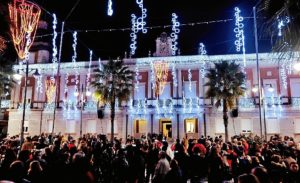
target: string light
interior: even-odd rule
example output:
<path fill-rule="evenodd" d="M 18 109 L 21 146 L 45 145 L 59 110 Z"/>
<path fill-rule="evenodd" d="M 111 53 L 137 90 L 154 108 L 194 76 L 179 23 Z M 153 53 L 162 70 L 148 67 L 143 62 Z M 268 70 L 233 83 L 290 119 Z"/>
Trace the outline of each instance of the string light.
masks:
<path fill-rule="evenodd" d="M 177 44 L 178 45 L 177 39 L 178 41 L 178 35 L 180 31 L 179 27 L 180 25 L 179 21 L 177 20 L 178 16 L 177 17 L 176 13 L 172 13 L 172 31 L 171 35 L 172 41 L 172 55 L 176 55 L 176 51 L 178 50 Z"/>
<path fill-rule="evenodd" d="M 176 74 L 175 64 L 173 61 L 172 65 L 172 69 L 173 83 L 176 88 L 178 85 Z"/>
<path fill-rule="evenodd" d="M 99 57 L 98 61 L 98 65 L 100 73 L 101 72 L 103 68 L 102 69 L 101 59 Z M 99 82 L 102 83 L 102 80 L 100 76 Z"/>
<path fill-rule="evenodd" d="M 189 90 L 191 93 L 192 89 L 192 76 L 191 69 L 188 69 L 188 74 L 189 86 Z"/>
<path fill-rule="evenodd" d="M 152 88 L 154 91 L 156 84 L 154 84 L 155 82 L 155 74 L 153 61 L 151 61 L 150 64 L 151 72 L 151 76 L 150 81 L 151 79 Z"/>
<path fill-rule="evenodd" d="M 139 91 L 139 69 L 137 64 L 136 63 L 135 72 L 135 81 L 136 79 L 135 90 L 138 91 Z"/>
<path fill-rule="evenodd" d="M 281 64 L 280 66 L 281 68 L 280 69 L 280 73 L 282 82 L 284 89 L 287 89 L 287 76 L 285 68 L 285 64 Z"/>
<path fill-rule="evenodd" d="M 37 87 L 36 88 L 37 92 L 41 93 L 42 95 L 43 91 L 42 78 L 44 76 L 41 75 L 37 77 Z"/>
<path fill-rule="evenodd" d="M 73 67 L 75 70 L 75 91 L 74 95 L 77 97 L 78 95 L 76 94 L 79 94 L 79 87 L 78 89 L 79 85 L 78 87 L 79 83 L 79 74 L 77 66 L 78 68 L 78 66 L 76 62 L 77 58 L 77 31 L 73 32 L 73 45 L 72 43 L 73 52 L 72 61 Z"/>
<path fill-rule="evenodd" d="M 92 58 L 93 52 L 94 51 L 90 50 L 89 65 L 88 72 L 86 80 L 87 86 L 86 85 L 87 92 L 88 97 L 90 94 L 91 94 L 89 90 L 90 86 L 91 74 Z"/>
<path fill-rule="evenodd" d="M 55 73 L 56 68 L 57 58 L 57 49 L 56 42 L 57 34 L 56 30 L 57 26 L 57 19 L 55 14 L 53 14 L 53 24 L 52 29 L 53 27 L 53 32 L 52 47 L 53 47 L 52 50 L 53 51 L 52 56 L 52 65 L 53 73 L 51 77 L 52 82 L 55 82 L 55 80 L 54 76 L 56 72 Z"/>
<path fill-rule="evenodd" d="M 204 58 L 201 63 L 200 74 L 201 72 L 201 77 L 204 78 L 205 78 L 206 61 Z M 200 55 L 206 55 L 207 53 L 206 48 L 205 50 L 205 45 L 202 43 L 200 43 L 199 46 L 199 51 L 198 51 Z"/>
<path fill-rule="evenodd" d="M 137 32 L 142 31 L 142 33 L 145 33 L 143 34 L 147 33 L 146 22 L 144 19 L 147 17 L 147 10 L 145 7 L 144 9 L 143 0 L 136 0 L 136 2 L 139 6 L 141 10 L 142 14 L 140 18 L 139 16 L 136 20 L 136 24 Z"/>
<path fill-rule="evenodd" d="M 30 39 L 30 40 L 34 40 L 41 12 L 41 10 L 38 5 L 35 4 L 31 2 L 23 0 L 14 0 L 13 3 L 8 5 L 9 12 L 9 16 L 12 23 L 10 27 L 11 34 L 16 51 L 20 59 L 24 59 L 26 56 L 26 48 L 28 51 L 33 42 L 33 41 L 28 44 L 27 45 L 27 40 Z"/>
<path fill-rule="evenodd" d="M 5 50 L 7 46 L 6 47 L 6 42 L 4 38 L 1 36 L 0 37 L 0 53 L 1 53 Z"/>
<path fill-rule="evenodd" d="M 242 23 L 244 18 L 240 15 L 241 11 L 238 7 L 235 7 L 235 26 L 234 30 L 236 38 L 235 43 L 237 53 L 238 52 L 240 52 L 242 47 L 243 59 L 243 65 L 242 69 L 244 73 L 244 67 L 246 67 L 245 47 L 244 27 L 244 24 Z"/>
<path fill-rule="evenodd" d="M 277 24 L 278 32 L 278 36 L 281 37 L 282 35 L 282 31 L 283 27 L 287 25 L 290 21 L 290 18 L 287 16 L 283 19 L 276 18 L 278 19 L 278 26 Z"/>
<path fill-rule="evenodd" d="M 67 72 L 65 76 L 65 82 L 64 91 L 65 97 L 67 95 L 68 91 L 68 87 L 69 77 L 69 73 Z M 66 100 L 66 99 L 65 98 L 65 100 Z"/>
<path fill-rule="evenodd" d="M 137 31 L 138 33 L 137 29 L 136 16 L 137 15 L 133 14 L 131 16 L 132 19 L 131 20 L 132 26 L 131 30 L 132 32 L 130 34 L 131 39 L 130 50 L 131 50 L 130 52 L 131 56 L 136 54 L 135 53 L 135 52 L 137 48 L 136 46 L 137 42 L 136 40 L 137 38 Z"/>
<path fill-rule="evenodd" d="M 112 0 L 108 0 L 108 4 L 107 13 L 108 16 L 112 16 L 113 15 L 113 11 L 112 6 L 113 5 Z"/>

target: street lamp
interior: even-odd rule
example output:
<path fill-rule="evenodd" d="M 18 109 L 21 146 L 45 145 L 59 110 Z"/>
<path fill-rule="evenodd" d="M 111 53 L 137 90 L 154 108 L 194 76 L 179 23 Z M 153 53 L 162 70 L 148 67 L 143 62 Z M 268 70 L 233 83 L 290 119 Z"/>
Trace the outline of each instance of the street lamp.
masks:
<path fill-rule="evenodd" d="M 300 62 L 297 63 L 293 65 L 295 66 L 293 66 L 296 71 L 300 71 Z"/>
<path fill-rule="evenodd" d="M 259 85 L 254 85 L 253 89 L 252 87 L 252 92 L 260 94 L 261 93 L 260 101 L 262 102 L 259 102 L 259 106 L 260 108 L 262 104 L 263 108 L 263 117 L 264 127 L 264 131 L 265 139 L 267 139 L 266 121 L 265 107 L 264 102 L 265 102 L 264 87 L 261 87 L 261 91 L 259 91 L 258 86 Z M 269 86 L 268 89 L 268 91 L 272 93 L 274 92 L 274 87 L 273 89 L 272 84 L 267 84 L 264 86 Z M 261 128 L 261 132 L 262 134 L 262 130 Z M 261 116 L 261 113 L 260 114 Z"/>
<path fill-rule="evenodd" d="M 24 128 L 25 118 L 26 106 L 27 90 L 27 86 L 28 82 L 27 81 L 29 73 L 29 72 L 36 71 L 33 74 L 33 75 L 35 78 L 39 76 L 40 76 L 37 69 L 33 69 L 29 70 L 29 66 L 28 61 L 26 61 L 25 76 L 24 82 L 25 82 L 23 105 L 23 112 L 21 124 L 20 139 L 20 147 L 21 149 L 24 139 Z M 15 75 L 14 73 L 14 78 L 18 80 L 19 80 L 22 78 L 22 74 L 21 76 L 20 71 L 21 71 L 25 72 L 23 70 L 19 69 Z"/>

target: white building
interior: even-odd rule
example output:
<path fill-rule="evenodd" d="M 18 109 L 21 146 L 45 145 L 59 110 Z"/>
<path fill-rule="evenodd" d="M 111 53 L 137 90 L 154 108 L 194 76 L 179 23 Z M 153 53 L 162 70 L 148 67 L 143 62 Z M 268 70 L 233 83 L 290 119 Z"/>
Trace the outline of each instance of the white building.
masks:
<path fill-rule="evenodd" d="M 222 60 L 233 61 L 243 64 L 243 55 L 215 55 L 169 56 L 170 49 L 163 49 L 165 43 L 160 43 L 158 38 L 155 57 L 124 59 L 124 61 L 136 74 L 138 81 L 134 81 L 135 85 L 132 94 L 132 101 L 120 105 L 116 111 L 115 126 L 115 136 L 125 138 L 128 134 L 139 138 L 142 134 L 153 133 L 162 133 L 170 138 L 197 137 L 204 135 L 216 136 L 224 134 L 224 128 L 221 109 L 213 107 L 210 99 L 203 100 L 206 88 L 202 85 L 207 81 L 203 76 L 203 63 L 206 69 L 212 67 L 214 63 Z M 259 135 L 265 130 L 265 124 L 268 137 L 275 134 L 288 135 L 300 140 L 300 75 L 295 71 L 288 75 L 285 82 L 281 76 L 279 60 L 277 55 L 266 53 L 260 53 L 259 57 L 261 81 L 264 91 L 264 109 L 265 113 L 261 112 L 261 121 L 258 108 L 258 94 L 251 91 L 258 84 L 255 54 L 246 54 L 247 64 L 245 70 L 247 77 L 247 95 L 239 100 L 238 117 L 229 117 L 229 136 L 243 133 L 253 133 Z M 75 74 L 79 74 L 77 87 L 85 86 L 89 62 L 77 62 L 76 67 L 71 63 L 61 63 L 59 93 L 59 106 L 56 110 L 54 132 L 79 136 L 82 120 L 82 133 L 100 133 L 110 135 L 110 122 L 109 107 L 104 108 L 104 119 L 99 119 L 97 113 L 97 106 L 92 97 L 87 97 L 84 109 L 80 111 L 79 97 L 75 97 L 76 83 Z M 26 109 L 25 124 L 24 122 L 25 135 L 37 135 L 43 132 L 51 134 L 54 116 L 53 104 L 47 104 L 45 84 L 53 73 L 52 63 L 41 63 L 38 51 L 31 53 L 29 68 L 33 70 L 38 69 L 42 76 L 40 83 L 35 77 L 28 77 L 27 99 L 30 103 Z M 21 83 L 14 88 L 11 94 L 11 100 L 8 127 L 9 136 L 19 134 L 22 120 L 22 105 L 24 89 L 24 76 Z M 168 66 L 164 88 L 159 98 L 155 98 L 155 91 L 152 86 L 154 82 L 153 78 L 154 68 L 158 62 L 162 62 Z M 92 61 L 92 70 L 99 67 L 99 61 Z M 14 70 L 24 69 L 25 66 L 15 65 Z M 42 88 L 42 93 L 36 89 Z M 102 65 L 107 61 L 101 61 Z"/>

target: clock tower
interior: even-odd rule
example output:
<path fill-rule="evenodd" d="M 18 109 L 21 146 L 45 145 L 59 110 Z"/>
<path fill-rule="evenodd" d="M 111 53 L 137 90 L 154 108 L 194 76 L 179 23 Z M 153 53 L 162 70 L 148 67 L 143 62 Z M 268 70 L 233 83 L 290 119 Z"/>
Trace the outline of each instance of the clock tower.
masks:
<path fill-rule="evenodd" d="M 168 37 L 167 33 L 163 32 L 156 40 L 156 53 L 155 51 L 154 56 L 159 57 L 172 56 L 172 48 L 171 50 L 172 43 L 172 39 L 169 37 Z"/>

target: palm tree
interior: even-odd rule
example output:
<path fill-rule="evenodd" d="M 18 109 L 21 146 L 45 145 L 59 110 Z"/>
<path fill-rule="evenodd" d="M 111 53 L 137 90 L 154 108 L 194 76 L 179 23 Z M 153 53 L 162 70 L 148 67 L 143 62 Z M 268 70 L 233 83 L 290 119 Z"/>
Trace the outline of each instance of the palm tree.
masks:
<path fill-rule="evenodd" d="M 110 59 L 107 64 L 104 64 L 102 69 L 95 70 L 95 81 L 91 83 L 96 89 L 95 93 L 98 94 L 100 101 L 106 104 L 110 105 L 110 109 L 111 125 L 111 141 L 113 144 L 114 136 L 114 126 L 115 110 L 115 106 L 117 99 L 120 105 L 122 101 L 128 101 L 132 90 L 133 83 L 133 72 L 126 66 L 124 64 L 122 60 L 112 60 Z"/>
<path fill-rule="evenodd" d="M 245 90 L 244 86 L 245 80 L 245 74 L 241 70 L 238 64 L 231 62 L 224 61 L 217 63 L 215 63 L 215 67 L 208 70 L 206 77 L 210 80 L 204 85 L 209 87 L 205 97 L 210 98 L 216 101 L 215 106 L 218 107 L 223 106 L 223 117 L 225 129 L 225 141 L 228 142 L 228 109 L 232 109 L 236 106 L 236 102 L 238 98 L 244 94 Z"/>

